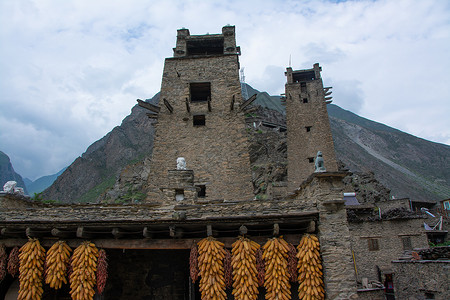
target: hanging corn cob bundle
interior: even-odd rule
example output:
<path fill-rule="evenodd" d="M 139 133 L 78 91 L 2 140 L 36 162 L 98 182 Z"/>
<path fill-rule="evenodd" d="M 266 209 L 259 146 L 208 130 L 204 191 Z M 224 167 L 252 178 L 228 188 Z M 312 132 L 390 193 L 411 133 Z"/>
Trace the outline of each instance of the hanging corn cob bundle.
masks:
<path fill-rule="evenodd" d="M 256 257 L 256 266 L 258 273 L 258 285 L 259 287 L 263 287 L 264 286 L 265 270 L 265 265 L 264 261 L 262 257 L 263 255 L 263 251 L 261 247 L 260 247 L 257 252 Z"/>
<path fill-rule="evenodd" d="M 195 283 L 198 279 L 199 274 L 198 263 L 198 252 L 197 245 L 194 243 L 191 248 L 190 255 L 189 264 L 190 262 L 190 275 L 192 282 L 194 282 Z"/>
<path fill-rule="evenodd" d="M 14 247 L 11 251 L 9 256 L 8 261 L 7 269 L 9 274 L 13 277 L 14 277 L 18 274 L 19 270 L 19 249 L 18 247 Z"/>
<path fill-rule="evenodd" d="M 18 300 L 25 299 L 41 299 L 43 292 L 43 281 L 45 257 L 45 250 L 39 243 L 38 239 L 29 238 L 29 241 L 19 249 L 19 259 L 20 263 L 19 272 L 19 289 Z"/>
<path fill-rule="evenodd" d="M 298 263 L 297 252 L 295 246 L 289 243 L 288 246 L 289 246 L 288 259 L 288 267 L 289 279 L 291 283 L 296 283 L 298 279 L 298 272 L 297 267 Z"/>
<path fill-rule="evenodd" d="M 233 276 L 232 273 L 233 268 L 232 267 L 232 257 L 230 252 L 228 249 L 224 248 L 224 271 L 225 285 L 227 289 L 232 287 Z"/>
<path fill-rule="evenodd" d="M 45 279 L 45 283 L 48 284 L 52 288 L 56 289 L 60 289 L 63 283 L 67 285 L 67 271 L 68 263 L 70 259 L 70 254 L 72 250 L 64 241 L 57 241 L 47 252 L 46 262 Z"/>
<path fill-rule="evenodd" d="M 71 289 L 70 293 L 73 300 L 82 300 L 93 299 L 95 292 L 94 287 L 96 283 L 96 278 L 95 276 L 97 265 L 98 250 L 95 246 L 95 244 L 85 241 L 74 250 L 71 262 L 72 270 L 70 277 L 70 285 Z"/>
<path fill-rule="evenodd" d="M 286 241 L 282 237 L 269 239 L 268 241 L 263 247 L 264 251 L 263 254 L 263 258 L 265 261 L 265 279 L 264 286 L 266 290 L 266 299 L 270 300 L 275 299 L 290 299 L 291 297 L 289 278 L 287 267 L 288 267 L 288 257 L 289 247 Z"/>
<path fill-rule="evenodd" d="M 98 253 L 98 260 L 96 277 L 97 279 L 97 290 L 99 294 L 102 294 L 106 285 L 106 283 L 108 275 L 107 271 L 108 265 L 106 252 L 104 249 L 100 249 Z"/>
<path fill-rule="evenodd" d="M 8 256 L 6 252 L 6 248 L 2 243 L 0 246 L 0 282 L 5 278 L 6 274 L 7 260 Z"/>
<path fill-rule="evenodd" d="M 199 261 L 199 273 L 201 277 L 199 285 L 200 285 L 201 299 L 210 299 L 225 300 L 227 296 L 225 292 L 225 285 L 223 259 L 225 255 L 223 250 L 224 244 L 216 240 L 212 236 L 207 238 L 203 239 L 198 243 Z"/>
<path fill-rule="evenodd" d="M 320 255 L 320 246 L 318 238 L 314 235 L 307 234 L 303 236 L 297 248 L 298 250 L 297 256 L 298 260 L 298 266 L 299 274 L 298 278 L 299 284 L 299 299 L 309 299 L 313 300 L 324 299 L 325 294 L 322 277 L 322 267 Z"/>
<path fill-rule="evenodd" d="M 241 236 L 232 244 L 232 257 L 233 279 L 233 294 L 236 300 L 245 299 L 257 299 L 258 295 L 258 273 L 256 267 L 256 255 L 257 251 L 261 246 L 247 238 Z"/>

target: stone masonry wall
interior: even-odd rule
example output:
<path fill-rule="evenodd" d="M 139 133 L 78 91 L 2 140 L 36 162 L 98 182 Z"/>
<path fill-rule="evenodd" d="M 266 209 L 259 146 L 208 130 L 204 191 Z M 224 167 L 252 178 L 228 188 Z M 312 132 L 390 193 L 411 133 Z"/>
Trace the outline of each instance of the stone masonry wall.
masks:
<path fill-rule="evenodd" d="M 318 231 L 321 248 L 321 253 L 323 261 L 324 273 L 324 280 L 327 299 L 355 299 L 357 295 L 356 283 L 353 268 L 350 247 L 350 236 L 344 203 L 342 196 L 343 184 L 341 178 L 332 177 L 326 176 L 316 176 L 311 184 L 314 188 L 317 204 L 319 211 L 319 222 Z"/>
<path fill-rule="evenodd" d="M 308 158 L 315 158 L 318 151 L 322 151 L 325 166 L 328 172 L 333 172 L 337 171 L 337 164 L 334 151 L 334 147 L 331 132 L 324 95 L 322 79 L 319 77 L 312 81 L 306 81 L 306 91 L 302 92 L 300 83 L 286 83 L 286 120 L 288 129 L 287 134 L 288 178 L 288 190 L 296 189 L 315 169 L 314 161 L 310 162 Z M 306 97 L 307 103 L 302 102 Z M 310 127 L 310 131 L 307 131 L 306 127 Z"/>
<path fill-rule="evenodd" d="M 423 219 L 401 219 L 403 220 L 380 221 L 353 223 L 349 223 L 351 237 L 352 249 L 354 252 L 359 281 L 365 277 L 370 280 L 379 280 L 376 265 L 381 268 L 392 269 L 391 261 L 399 258 L 404 253 L 403 238 L 409 238 L 411 242 L 411 248 L 428 248 L 428 243 L 426 234 L 423 228 Z M 369 240 L 376 239 L 378 242 L 379 250 L 369 251 Z"/>
<path fill-rule="evenodd" d="M 450 299 L 450 261 L 446 260 L 438 260 L 434 261 L 426 260 L 422 260 L 418 261 L 394 261 L 393 264 L 395 273 L 394 278 L 395 293 L 396 299 L 413 300 L 435 299 L 440 300 Z M 434 299 L 430 297 L 434 295 Z"/>
<path fill-rule="evenodd" d="M 206 199 L 243 200 L 251 199 L 253 195 L 248 143 L 245 128 L 244 114 L 238 110 L 238 106 L 242 100 L 238 73 L 239 65 L 237 55 L 219 55 L 215 56 L 192 58 L 166 58 L 162 82 L 160 102 L 161 109 L 155 131 L 154 149 L 151 164 L 151 173 L 148 180 L 149 190 L 147 201 L 171 201 L 171 199 L 165 199 L 160 192 L 160 188 L 167 187 L 168 170 L 175 169 L 177 157 L 185 157 L 188 170 L 193 169 L 195 185 L 206 185 Z M 190 99 L 190 82 L 211 82 L 211 111 L 209 111 L 207 102 L 189 103 L 190 113 L 186 107 L 186 99 Z M 193 126 L 193 116 L 198 114 L 205 115 L 205 126 Z M 165 98 L 173 108 L 173 113 L 170 113 L 163 103 Z M 230 105 L 234 95 L 235 101 L 234 110 L 230 110 Z"/>

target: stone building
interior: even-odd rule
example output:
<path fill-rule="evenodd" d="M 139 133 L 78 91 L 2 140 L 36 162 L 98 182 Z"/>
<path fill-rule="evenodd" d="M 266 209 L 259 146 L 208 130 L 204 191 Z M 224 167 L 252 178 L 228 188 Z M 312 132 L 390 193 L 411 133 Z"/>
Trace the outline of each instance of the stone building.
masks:
<path fill-rule="evenodd" d="M 312 69 L 300 70 L 293 70 L 289 67 L 286 72 L 287 82 L 285 86 L 287 134 L 288 156 L 288 188 L 293 189 L 299 186 L 315 169 L 314 164 L 317 152 L 321 151 L 326 162 L 326 167 L 328 171 L 337 172 L 337 165 L 326 105 L 331 102 L 330 91 L 331 87 L 324 88 L 320 73 L 322 68 L 316 62 Z"/>
<path fill-rule="evenodd" d="M 184 194 L 184 202 L 193 200 L 199 197 L 205 200 L 250 200 L 253 196 L 248 146 L 245 129 L 245 121 L 242 103 L 238 56 L 241 50 L 236 45 L 234 26 L 224 26 L 221 34 L 214 34 L 198 36 L 190 35 L 188 29 L 179 29 L 173 58 L 166 58 L 162 79 L 160 100 L 162 107 L 158 114 L 158 122 L 155 127 L 156 134 L 151 162 L 151 172 L 148 182 L 150 191 L 147 200 L 153 202 L 157 199 L 173 203 L 176 193 Z M 175 183 L 173 176 L 180 172 L 169 172 L 174 169 L 177 157 L 184 157 L 192 177 L 191 182 Z"/>
<path fill-rule="evenodd" d="M 327 89 L 323 88 L 318 65 L 307 71 L 294 71 L 288 67 L 286 91 L 288 133 L 293 128 L 293 134 L 288 136 L 288 148 L 293 148 L 288 162 L 290 187 L 285 196 L 274 199 L 257 199 L 253 197 L 247 140 L 244 115 L 252 99 L 242 99 L 239 80 L 239 47 L 235 46 L 235 26 L 224 26 L 221 34 L 194 36 L 186 29 L 179 30 L 173 58 L 166 58 L 159 105 L 138 102 L 149 110 L 148 116 L 157 120 L 156 133 L 150 173 L 147 183 L 147 199 L 142 203 L 121 205 L 109 204 L 62 205 L 35 203 L 9 195 L 0 196 L 0 242 L 9 249 L 25 244 L 27 236 L 39 238 L 42 245 L 48 249 L 57 239 L 65 240 L 72 247 L 76 247 L 84 240 L 90 240 L 109 254 L 109 279 L 103 296 L 98 295 L 96 299 L 200 299 L 198 286 L 189 279 L 189 250 L 202 238 L 213 236 L 230 248 L 238 235 L 244 234 L 261 245 L 274 236 L 283 235 L 285 240 L 297 246 L 304 233 L 315 233 L 319 238 L 323 263 L 324 282 L 327 299 L 352 299 L 358 296 L 352 261 L 350 232 L 343 197 L 345 172 L 338 172 L 326 113 Z M 1 296 L 17 293 L 17 280 L 9 276 L 0 285 Z M 45 288 L 44 299 L 68 299 L 68 286 L 58 292 Z M 326 171 L 316 172 L 311 160 L 317 152 L 322 150 Z M 297 285 L 292 285 L 292 299 L 297 299 Z M 264 290 L 260 288 L 260 299 L 264 299 Z M 186 167 L 180 159 L 177 167 L 179 157 L 185 157 Z"/>

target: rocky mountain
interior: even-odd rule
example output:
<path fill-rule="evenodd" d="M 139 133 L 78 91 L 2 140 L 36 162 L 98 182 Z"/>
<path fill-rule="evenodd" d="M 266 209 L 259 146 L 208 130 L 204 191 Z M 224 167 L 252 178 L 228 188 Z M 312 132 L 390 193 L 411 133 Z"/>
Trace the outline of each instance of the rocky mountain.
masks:
<path fill-rule="evenodd" d="M 17 183 L 17 187 L 23 187 L 26 194 L 27 190 L 24 182 L 22 178 L 19 174 L 15 172 L 10 160 L 9 156 L 4 153 L 5 152 L 0 151 L 0 190 L 4 190 L 3 189 L 4 184 L 8 181 L 16 181 Z"/>
<path fill-rule="evenodd" d="M 121 125 L 116 127 L 101 139 L 95 142 L 63 172 L 51 186 L 43 192 L 42 197 L 47 200 L 54 200 L 65 203 L 70 202 L 95 202 L 100 195 L 113 186 L 121 170 L 127 165 L 140 161 L 151 154 L 153 143 L 153 129 L 152 122 L 146 115 L 146 110 L 136 105 L 132 109 L 131 114 L 124 119 Z M 157 103 L 160 94 L 156 94 L 152 99 L 147 101 Z"/>
<path fill-rule="evenodd" d="M 450 146 L 431 142 L 413 136 L 376 122 L 358 116 L 335 105 L 329 105 L 328 108 L 337 156 L 343 166 L 356 174 L 347 181 L 350 189 L 354 189 L 368 198 L 376 199 L 389 197 L 389 189 L 395 197 L 410 197 L 414 200 L 427 201 L 434 201 L 450 197 Z M 139 201 L 146 196 L 142 186 L 150 171 L 150 161 L 153 139 L 153 128 L 151 119 L 146 117 L 146 110 L 135 106 L 129 116 L 124 119 L 121 125 L 115 128 L 103 138 L 91 145 L 83 155 L 75 160 L 43 195 L 44 199 L 58 200 L 62 202 Z M 262 198 L 272 186 L 286 179 L 286 133 L 263 127 L 256 129 L 249 128 L 250 151 L 255 193 Z M 271 96 L 264 92 L 260 92 L 247 85 L 248 95 L 258 94 L 254 104 L 265 108 L 257 111 L 250 117 L 269 118 L 272 123 L 284 124 L 285 112 L 279 96 Z M 159 94 L 147 100 L 155 104 L 158 102 Z"/>

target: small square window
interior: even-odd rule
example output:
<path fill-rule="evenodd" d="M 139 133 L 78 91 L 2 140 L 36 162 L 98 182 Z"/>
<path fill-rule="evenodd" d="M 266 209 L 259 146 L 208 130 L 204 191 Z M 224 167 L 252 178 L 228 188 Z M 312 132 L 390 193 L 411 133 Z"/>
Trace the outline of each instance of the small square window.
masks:
<path fill-rule="evenodd" d="M 308 103 L 308 99 L 307 98 L 303 98 L 302 101 L 304 103 Z"/>
<path fill-rule="evenodd" d="M 201 83 L 190 83 L 190 98 L 191 102 L 205 102 L 209 100 L 207 99 L 211 99 L 211 83 L 209 82 L 205 82 Z"/>
<path fill-rule="evenodd" d="M 408 237 L 402 237 L 403 250 L 412 250 L 412 248 L 411 237 L 407 236 Z"/>
<path fill-rule="evenodd" d="M 366 240 L 368 241 L 368 247 L 369 251 L 378 251 L 379 249 L 379 244 L 378 239 L 373 239 L 374 238 Z"/>
<path fill-rule="evenodd" d="M 306 131 L 306 132 L 310 132 L 312 127 L 313 126 L 307 126 L 305 127 Z"/>
<path fill-rule="evenodd" d="M 206 196 L 206 186 L 204 185 L 198 185 L 197 188 L 199 188 L 197 195 L 198 198 L 205 198 Z"/>
<path fill-rule="evenodd" d="M 196 126 L 205 126 L 206 122 L 205 115 L 194 115 L 193 118 L 193 125 Z"/>
<path fill-rule="evenodd" d="M 309 164 L 310 163 L 314 163 L 314 157 L 308 157 Z"/>

